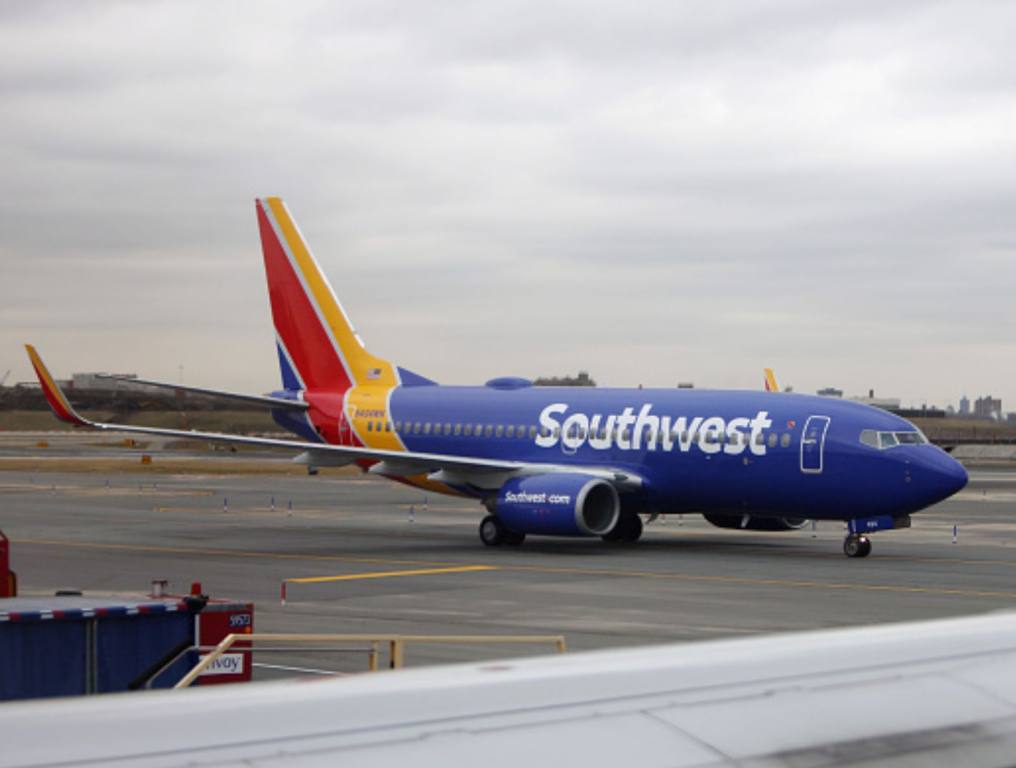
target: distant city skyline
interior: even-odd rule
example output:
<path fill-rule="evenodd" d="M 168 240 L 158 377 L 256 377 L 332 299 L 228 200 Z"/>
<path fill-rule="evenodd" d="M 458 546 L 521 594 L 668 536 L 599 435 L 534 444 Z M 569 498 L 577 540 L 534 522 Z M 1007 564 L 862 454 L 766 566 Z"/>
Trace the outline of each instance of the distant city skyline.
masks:
<path fill-rule="evenodd" d="M 475 5 L 357 1 L 339 4 L 53 2 L 0 5 L 1 157 L 7 192 L 0 207 L 0 366 L 15 382 L 32 376 L 21 343 L 35 343 L 60 377 L 75 371 L 128 370 L 155 379 L 227 388 L 258 393 L 280 382 L 252 202 L 257 195 L 282 194 L 370 350 L 443 383 L 478 383 L 503 375 L 535 376 L 587 368 L 601 386 L 670 386 L 688 380 L 725 388 L 761 387 L 763 366 L 804 393 L 834 383 L 849 393 L 875 392 L 940 405 L 988 392 L 1016 405 L 1016 173 L 1016 93 L 1015 4 L 774 1 L 763 6 L 649 1 L 638 8 L 606 2 L 526 4 L 497 0 Z"/>

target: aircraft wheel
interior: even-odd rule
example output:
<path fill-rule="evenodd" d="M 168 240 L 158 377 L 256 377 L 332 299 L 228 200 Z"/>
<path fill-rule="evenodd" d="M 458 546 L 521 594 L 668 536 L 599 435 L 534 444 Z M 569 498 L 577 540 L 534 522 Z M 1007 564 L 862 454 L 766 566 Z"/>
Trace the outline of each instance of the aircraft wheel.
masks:
<path fill-rule="evenodd" d="M 511 546 L 520 546 L 525 541 L 526 535 L 525 533 L 510 531 L 506 531 L 505 543 Z"/>
<path fill-rule="evenodd" d="M 843 549 L 844 553 L 847 557 L 856 558 L 862 558 L 868 556 L 871 551 L 871 542 L 867 537 L 853 535 L 848 537 L 844 540 Z"/>
<path fill-rule="evenodd" d="M 643 524 L 640 516 L 636 514 L 626 520 L 624 530 L 622 534 L 622 540 L 626 542 L 635 542 L 639 540 L 643 532 Z"/>
<path fill-rule="evenodd" d="M 506 542 L 509 533 L 498 518 L 493 515 L 487 515 L 482 520 L 479 527 L 479 533 L 481 541 L 488 546 L 498 546 Z"/>

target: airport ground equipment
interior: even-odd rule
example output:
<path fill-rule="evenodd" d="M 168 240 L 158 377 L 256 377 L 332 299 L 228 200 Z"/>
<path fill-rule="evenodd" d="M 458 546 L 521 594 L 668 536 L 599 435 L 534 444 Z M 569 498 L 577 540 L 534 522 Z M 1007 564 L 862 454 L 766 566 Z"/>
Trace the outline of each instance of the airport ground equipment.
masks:
<path fill-rule="evenodd" d="M 38 598 L 16 598 L 0 603 L 0 700 L 21 699 L 87 694 L 128 690 L 133 681 L 175 648 L 192 646 L 194 629 L 193 606 L 175 599 L 157 600 L 133 600 L 63 596 Z M 158 685 L 169 688 L 190 666 L 187 660 L 181 659 Z"/>
<path fill-rule="evenodd" d="M 253 604 L 246 602 L 208 599 L 196 584 L 196 595 L 128 598 L 73 596 L 10 599 L 0 602 L 0 701 L 172 687 L 201 660 L 200 647 L 216 647 L 226 636 L 234 636 L 235 648 L 208 664 L 198 684 L 207 685 L 251 680 L 252 654 L 242 636 L 253 631 Z"/>
<path fill-rule="evenodd" d="M 0 530 L 0 598 L 12 598 L 17 596 L 17 580 L 15 572 L 10 569 L 10 539 Z"/>

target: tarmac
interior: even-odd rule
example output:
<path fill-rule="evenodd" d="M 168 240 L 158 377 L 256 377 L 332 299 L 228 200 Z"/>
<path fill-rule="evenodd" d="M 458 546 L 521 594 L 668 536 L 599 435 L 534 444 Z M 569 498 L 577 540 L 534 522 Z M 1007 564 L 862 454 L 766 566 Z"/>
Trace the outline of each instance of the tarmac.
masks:
<path fill-rule="evenodd" d="M 670 516 L 648 525 L 641 541 L 632 545 L 606 544 L 598 539 L 529 538 L 522 547 L 484 548 L 476 532 L 483 509 L 475 502 L 431 495 L 376 478 L 358 475 L 316 476 L 0 471 L 0 528 L 12 539 L 12 562 L 24 595 L 43 595 L 70 588 L 92 595 L 147 593 L 154 579 L 168 579 L 172 591 L 186 592 L 194 580 L 211 596 L 253 600 L 257 632 L 443 634 L 563 634 L 571 650 L 626 646 L 975 614 L 1016 608 L 1016 470 L 973 467 L 969 487 L 951 499 L 914 516 L 912 529 L 875 534 L 871 557 L 851 560 L 842 555 L 843 524 L 827 523 L 785 534 L 717 530 L 697 516 Z M 268 679 L 302 670 L 360 672 L 367 666 L 363 654 L 295 652 L 257 655 L 256 677 Z M 451 645 L 411 645 L 406 653 L 408 666 L 549 652 L 550 647 Z M 288 582 L 285 606 L 279 601 L 283 580 L 320 577 L 331 580 Z"/>

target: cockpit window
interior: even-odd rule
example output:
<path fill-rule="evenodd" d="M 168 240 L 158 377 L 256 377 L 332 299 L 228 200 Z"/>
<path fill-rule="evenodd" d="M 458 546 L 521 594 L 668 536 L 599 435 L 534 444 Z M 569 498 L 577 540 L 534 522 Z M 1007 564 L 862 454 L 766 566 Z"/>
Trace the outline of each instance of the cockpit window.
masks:
<path fill-rule="evenodd" d="M 920 445 L 928 443 L 927 439 L 919 430 L 897 431 L 887 431 L 863 430 L 860 434 L 860 443 L 879 449 L 886 449 L 902 445 Z"/>
<path fill-rule="evenodd" d="M 922 444 L 927 442 L 923 435 L 919 432 L 898 432 L 894 434 L 899 444 Z"/>

